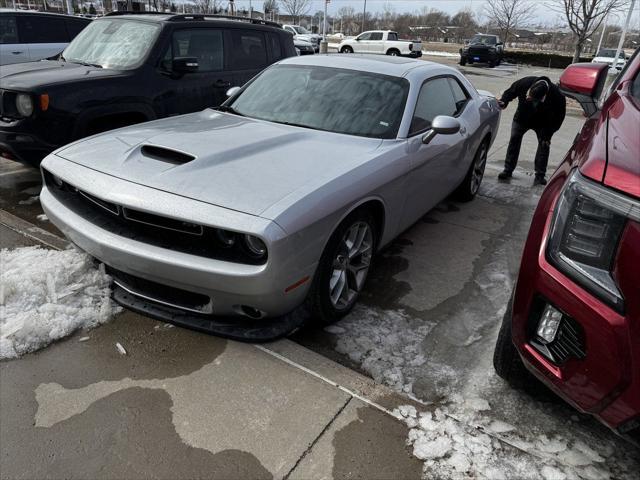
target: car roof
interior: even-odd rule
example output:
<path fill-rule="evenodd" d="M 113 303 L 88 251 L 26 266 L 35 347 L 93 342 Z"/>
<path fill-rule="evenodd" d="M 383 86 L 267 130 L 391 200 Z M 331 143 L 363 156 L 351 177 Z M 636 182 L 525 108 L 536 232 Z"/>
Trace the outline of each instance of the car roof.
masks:
<path fill-rule="evenodd" d="M 323 54 L 294 57 L 288 58 L 279 62 L 279 64 L 294 65 L 306 65 L 356 70 L 379 74 L 401 77 L 406 76 L 409 72 L 418 68 L 423 68 L 430 69 L 443 67 L 443 65 L 427 61 L 394 56 L 378 55 L 338 54 Z"/>
<path fill-rule="evenodd" d="M 281 25 L 277 23 L 258 19 L 252 19 L 245 17 L 222 15 L 198 14 L 197 13 L 187 14 L 147 12 L 140 13 L 134 12 L 112 12 L 100 18 L 116 19 L 118 18 L 139 20 L 158 23 L 168 22 L 175 23 L 182 23 L 199 24 L 212 21 L 225 26 L 237 26 L 242 23 L 244 26 L 261 27 L 268 27 L 281 29 Z"/>
<path fill-rule="evenodd" d="M 4 14 L 21 15 L 39 15 L 55 17 L 73 18 L 77 18 L 83 20 L 90 20 L 83 17 L 52 12 L 48 12 L 29 10 L 16 10 L 8 8 L 0 8 L 0 15 Z"/>

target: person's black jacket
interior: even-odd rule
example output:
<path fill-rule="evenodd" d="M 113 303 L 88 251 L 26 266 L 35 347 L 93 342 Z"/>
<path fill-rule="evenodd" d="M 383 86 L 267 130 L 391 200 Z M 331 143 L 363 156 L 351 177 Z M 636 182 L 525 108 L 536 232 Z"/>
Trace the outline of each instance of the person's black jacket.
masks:
<path fill-rule="evenodd" d="M 518 107 L 514 117 L 514 121 L 522 126 L 531 128 L 538 133 L 544 140 L 550 140 L 552 136 L 561 126 L 564 120 L 566 111 L 566 99 L 557 86 L 547 77 L 541 77 L 529 76 L 521 79 L 513 83 L 503 94 L 500 100 L 506 104 L 518 97 Z M 546 80 L 549 85 L 549 90 L 544 102 L 540 102 L 536 108 L 532 102 L 526 102 L 527 93 L 530 87 L 538 80 Z"/>

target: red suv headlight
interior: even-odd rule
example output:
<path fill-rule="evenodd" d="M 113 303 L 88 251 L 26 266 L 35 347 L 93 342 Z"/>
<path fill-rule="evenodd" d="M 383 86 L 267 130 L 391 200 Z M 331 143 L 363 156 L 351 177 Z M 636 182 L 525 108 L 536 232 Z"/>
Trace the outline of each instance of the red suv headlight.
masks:
<path fill-rule="evenodd" d="M 619 241 L 627 219 L 640 220 L 640 203 L 588 179 L 575 170 L 571 175 L 561 194 L 555 209 L 547 250 L 547 258 L 553 265 L 594 295 L 618 311 L 624 312 L 624 299 L 611 274 Z"/>

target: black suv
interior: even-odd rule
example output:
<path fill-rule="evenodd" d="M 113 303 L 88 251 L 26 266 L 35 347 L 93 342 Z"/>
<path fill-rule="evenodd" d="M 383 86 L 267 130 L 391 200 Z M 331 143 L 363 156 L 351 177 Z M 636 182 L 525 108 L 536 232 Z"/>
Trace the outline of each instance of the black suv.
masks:
<path fill-rule="evenodd" d="M 57 59 L 3 66 L 0 73 L 0 156 L 35 165 L 54 149 L 76 139 L 127 125 L 169 116 L 188 113 L 220 105 L 226 98 L 226 91 L 233 86 L 241 86 L 267 66 L 283 58 L 296 55 L 292 36 L 275 23 L 254 19 L 213 15 L 129 14 L 116 13 L 95 20 L 76 37 Z"/>
<path fill-rule="evenodd" d="M 467 63 L 487 63 L 492 68 L 500 64 L 503 58 L 504 52 L 504 47 L 498 36 L 494 35 L 490 35 L 476 34 L 464 48 L 460 49 L 460 65 L 464 66 Z"/>

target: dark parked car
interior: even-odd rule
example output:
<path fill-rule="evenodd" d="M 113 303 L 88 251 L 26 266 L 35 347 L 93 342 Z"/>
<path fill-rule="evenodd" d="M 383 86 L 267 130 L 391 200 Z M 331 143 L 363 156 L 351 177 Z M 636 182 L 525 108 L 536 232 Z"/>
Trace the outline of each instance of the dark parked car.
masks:
<path fill-rule="evenodd" d="M 540 381 L 582 412 L 590 413 L 611 428 L 640 442 L 640 49 L 602 96 L 609 65 L 592 63 L 570 65 L 560 77 L 560 87 L 565 94 L 578 100 L 589 117 L 568 153 L 543 192 L 533 218 L 523 254 L 519 277 L 497 341 L 494 360 L 497 373 L 515 386 L 528 387 L 539 385 L 527 372 L 533 373 Z"/>
<path fill-rule="evenodd" d="M 474 36 L 464 48 L 460 49 L 460 65 L 464 66 L 467 63 L 487 63 L 492 68 L 500 64 L 503 58 L 504 52 L 503 44 L 498 36 L 494 35 L 489 35 L 479 34 Z"/>
<path fill-rule="evenodd" d="M 89 19 L 57 14 L 29 11 L 0 10 L 0 66 L 9 64 L 41 60 L 58 54 L 92 21 Z"/>
<path fill-rule="evenodd" d="M 47 154 L 66 143 L 103 131 L 155 119 L 198 111 L 208 107 L 219 106 L 226 98 L 226 91 L 233 86 L 241 86 L 267 66 L 283 58 L 296 55 L 291 35 L 274 23 L 253 19 L 217 16 L 192 15 L 150 14 L 141 15 L 117 14 L 94 20 L 74 40 L 56 60 L 3 66 L 0 73 L 0 156 L 35 165 Z"/>

